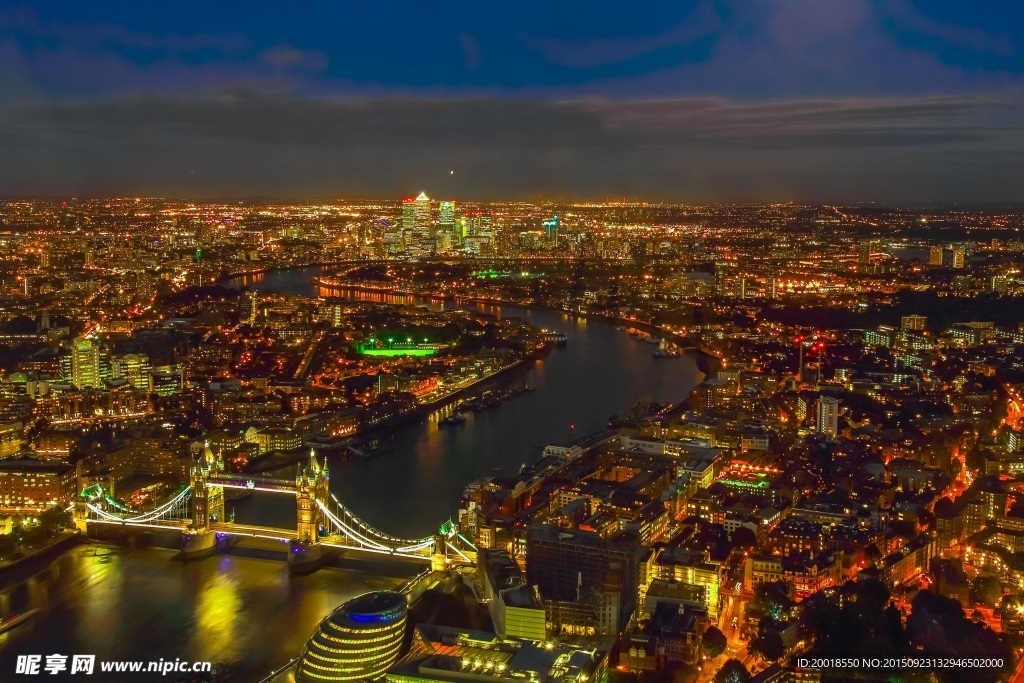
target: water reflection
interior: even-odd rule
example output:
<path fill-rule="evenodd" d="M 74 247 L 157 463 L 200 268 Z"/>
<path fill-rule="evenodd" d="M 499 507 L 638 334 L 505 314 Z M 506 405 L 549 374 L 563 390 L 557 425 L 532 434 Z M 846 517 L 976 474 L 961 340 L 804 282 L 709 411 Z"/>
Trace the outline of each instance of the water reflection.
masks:
<path fill-rule="evenodd" d="M 0 603 L 6 613 L 40 609 L 33 619 L 0 636 L 0 680 L 7 680 L 17 654 L 96 654 L 107 659 L 207 659 L 228 667 L 237 681 L 252 681 L 295 656 L 321 619 L 345 600 L 369 590 L 395 588 L 420 569 L 418 565 L 368 562 L 348 569 L 324 569 L 308 577 L 291 576 L 282 561 L 239 556 L 217 556 L 190 562 L 174 560 L 175 551 L 156 549 L 124 551 L 115 548 L 109 558 L 94 556 L 91 546 L 71 550 L 55 560 L 56 572 L 47 569 L 0 587 Z"/>
<path fill-rule="evenodd" d="M 211 661 L 218 658 L 236 659 L 238 654 L 236 650 L 239 640 L 236 633 L 238 620 L 243 611 L 240 597 L 237 573 L 232 572 L 232 558 L 224 557 L 217 560 L 217 573 L 202 586 L 194 606 L 195 612 L 194 620 L 198 628 L 188 650 L 202 654 L 196 658 Z"/>

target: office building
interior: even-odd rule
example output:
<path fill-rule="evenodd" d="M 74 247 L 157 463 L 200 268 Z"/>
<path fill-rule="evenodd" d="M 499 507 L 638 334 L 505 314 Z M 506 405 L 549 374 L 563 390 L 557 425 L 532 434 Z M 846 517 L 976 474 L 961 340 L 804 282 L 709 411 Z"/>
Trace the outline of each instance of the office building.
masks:
<path fill-rule="evenodd" d="M 299 683 L 315 683 L 325 681 L 346 681 L 357 682 L 378 680 L 397 661 L 404 637 L 407 618 L 407 602 L 403 594 L 387 591 L 377 591 L 353 598 L 336 609 L 323 619 L 301 653 L 295 668 L 295 680 Z"/>
<path fill-rule="evenodd" d="M 903 316 L 901 320 L 901 329 L 905 331 L 923 331 L 927 329 L 927 317 L 919 315 L 910 315 L 908 316 Z"/>
<path fill-rule="evenodd" d="M 56 506 L 65 507 L 77 492 L 77 479 L 74 467 L 68 463 L 18 459 L 0 461 L 0 511 L 9 512 L 40 512 Z"/>
<path fill-rule="evenodd" d="M 477 561 L 477 572 L 482 584 L 495 631 L 501 637 L 511 636 L 544 641 L 546 635 L 546 626 L 544 605 L 535 588 L 527 585 L 518 565 L 507 551 L 479 549 Z"/>
<path fill-rule="evenodd" d="M 714 265 L 714 290 L 716 295 L 721 296 L 725 294 L 727 282 L 728 267 L 726 263 L 716 262 Z"/>
<path fill-rule="evenodd" d="M 871 264 L 875 242 L 874 240 L 863 240 L 859 243 L 858 256 L 858 263 L 863 266 Z"/>
<path fill-rule="evenodd" d="M 79 337 L 73 340 L 71 347 L 71 382 L 80 389 L 89 388 L 99 388 L 103 385 L 101 375 L 101 351 L 99 343 L 92 339 Z"/>
<path fill-rule="evenodd" d="M 148 393 L 152 391 L 152 369 L 148 357 L 143 354 L 128 354 L 114 357 L 112 361 L 112 371 L 113 379 L 127 381 L 132 387 Z"/>
<path fill-rule="evenodd" d="M 241 323 L 254 324 L 257 320 L 259 309 L 259 299 L 260 295 L 258 290 L 245 290 L 239 298 L 239 317 Z"/>
<path fill-rule="evenodd" d="M 940 246 L 932 246 L 929 250 L 929 265 L 934 266 L 942 266 L 944 258 L 944 248 Z"/>
<path fill-rule="evenodd" d="M 430 243 L 431 235 L 431 199 L 422 191 L 416 198 L 413 203 L 414 226 L 413 230 L 415 239 L 417 243 L 421 248 L 426 249 L 432 247 Z"/>
<path fill-rule="evenodd" d="M 554 215 L 551 219 L 543 221 L 546 236 L 549 241 L 556 240 L 559 228 L 559 219 L 558 215 Z"/>
<path fill-rule="evenodd" d="M 454 231 L 455 219 L 455 201 L 441 201 L 439 211 L 439 224 L 442 231 L 450 232 Z"/>
<path fill-rule="evenodd" d="M 838 427 L 839 400 L 833 397 L 827 396 L 822 396 L 818 402 L 817 411 L 816 428 L 819 433 L 827 436 L 832 439 L 838 434 Z"/>
<path fill-rule="evenodd" d="M 722 579 L 722 570 L 721 563 L 712 560 L 707 550 L 697 551 L 680 548 L 668 548 L 661 552 L 655 560 L 652 571 L 653 578 L 645 594 L 649 600 L 655 600 L 656 596 L 660 596 L 664 599 L 674 596 L 681 602 L 688 602 L 703 607 L 713 619 L 717 619 L 720 609 L 720 590 Z"/>
<path fill-rule="evenodd" d="M 401 227 L 404 232 L 411 233 L 415 232 L 416 209 L 415 198 L 407 197 L 402 200 L 402 218 Z"/>
<path fill-rule="evenodd" d="M 955 269 L 962 269 L 965 265 L 965 249 L 962 247 L 954 247 L 952 250 L 952 255 L 951 266 Z"/>
<path fill-rule="evenodd" d="M 532 586 L 537 586 L 546 605 L 549 633 L 595 634 L 610 635 L 617 633 L 625 624 L 633 611 L 644 561 L 651 551 L 639 544 L 638 537 L 624 535 L 607 540 L 595 532 L 564 528 L 534 522 L 528 529 L 526 563 L 527 582 Z"/>

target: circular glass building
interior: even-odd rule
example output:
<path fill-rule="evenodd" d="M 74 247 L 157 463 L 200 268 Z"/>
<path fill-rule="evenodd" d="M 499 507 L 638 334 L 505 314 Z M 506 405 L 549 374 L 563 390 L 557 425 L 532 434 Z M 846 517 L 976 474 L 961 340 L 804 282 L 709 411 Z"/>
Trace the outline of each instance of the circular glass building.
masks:
<path fill-rule="evenodd" d="M 397 661 L 403 641 L 407 615 L 407 603 L 403 594 L 387 591 L 379 591 L 365 594 L 347 601 L 323 619 L 303 650 L 295 669 L 296 680 L 301 683 L 312 683 L 324 681 L 370 681 L 383 677 L 387 669 Z"/>

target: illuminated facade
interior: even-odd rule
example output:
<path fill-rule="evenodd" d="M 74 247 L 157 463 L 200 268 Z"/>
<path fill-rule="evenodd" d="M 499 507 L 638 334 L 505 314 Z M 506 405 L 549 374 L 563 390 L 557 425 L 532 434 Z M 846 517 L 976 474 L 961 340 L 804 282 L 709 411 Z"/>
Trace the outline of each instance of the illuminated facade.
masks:
<path fill-rule="evenodd" d="M 85 338 L 78 338 L 73 341 L 71 348 L 71 379 L 73 384 L 80 389 L 94 387 L 101 387 L 102 383 L 100 363 L 100 347 L 94 340 Z"/>
<path fill-rule="evenodd" d="M 370 681 L 382 678 L 387 670 L 397 661 L 404 637 L 407 615 L 406 597 L 396 592 L 380 591 L 365 594 L 348 601 L 324 618 L 306 645 L 295 668 L 295 675 L 297 683 L 311 683 L 319 681 Z"/>
<path fill-rule="evenodd" d="M 74 467 L 68 464 L 30 460 L 8 459 L 0 462 L 0 512 L 39 512 L 55 506 L 65 505 L 76 493 L 77 481 Z"/>
<path fill-rule="evenodd" d="M 442 626 L 420 625 L 415 627 L 409 654 L 386 674 L 388 683 L 506 683 L 536 681 L 567 683 L 583 683 L 601 678 L 595 672 L 597 665 L 593 652 L 571 644 L 510 637 L 503 638 L 492 633 L 466 630 Z"/>

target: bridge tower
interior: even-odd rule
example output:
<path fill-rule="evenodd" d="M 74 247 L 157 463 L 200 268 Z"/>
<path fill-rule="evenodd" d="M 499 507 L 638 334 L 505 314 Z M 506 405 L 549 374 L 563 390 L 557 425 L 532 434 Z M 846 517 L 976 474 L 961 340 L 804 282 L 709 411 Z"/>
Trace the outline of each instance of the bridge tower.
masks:
<path fill-rule="evenodd" d="M 87 535 L 87 522 L 89 513 L 88 504 L 88 499 L 82 495 L 77 495 L 73 502 L 73 510 L 72 515 L 75 528 L 77 532 L 83 535 Z"/>
<path fill-rule="evenodd" d="M 209 482 L 211 478 L 217 475 L 223 468 L 223 463 L 219 456 L 215 456 L 207 441 L 203 453 L 194 461 L 190 470 L 190 481 L 192 492 L 190 499 L 191 520 L 189 524 L 183 531 L 182 553 L 186 556 L 200 556 L 210 554 L 215 551 L 216 535 L 209 525 L 224 520 L 224 500 L 223 487 Z"/>
<path fill-rule="evenodd" d="M 290 543 L 288 559 L 290 568 L 295 572 L 302 573 L 313 571 L 318 567 L 322 558 L 322 547 L 320 543 L 320 532 L 325 526 L 325 517 L 318 503 L 329 504 L 329 475 L 325 457 L 323 465 L 316 459 L 315 451 L 311 449 L 309 461 L 296 477 L 297 539 Z"/>
<path fill-rule="evenodd" d="M 447 544 L 445 536 L 441 533 L 434 535 L 434 543 L 431 554 L 431 569 L 436 572 L 443 571 L 447 568 Z"/>

